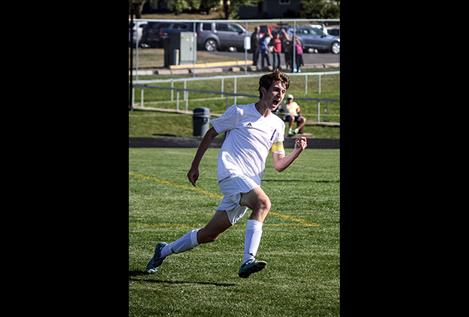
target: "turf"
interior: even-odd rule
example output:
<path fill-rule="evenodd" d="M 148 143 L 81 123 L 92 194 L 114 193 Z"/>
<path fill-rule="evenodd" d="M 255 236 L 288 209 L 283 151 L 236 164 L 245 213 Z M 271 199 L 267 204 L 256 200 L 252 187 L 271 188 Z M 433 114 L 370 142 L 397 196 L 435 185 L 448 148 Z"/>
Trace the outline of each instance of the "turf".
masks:
<path fill-rule="evenodd" d="M 209 148 L 201 164 L 198 186 L 193 188 L 185 178 L 196 149 L 129 149 L 129 316 L 339 316 L 339 150 L 306 150 L 290 168 L 279 174 L 273 168 L 269 158 L 262 186 L 272 200 L 272 209 L 264 224 L 262 240 L 257 257 L 269 263 L 264 270 L 246 279 L 238 278 L 237 273 L 242 260 L 246 216 L 237 224 L 224 233 L 216 242 L 200 246 L 188 252 L 168 257 L 157 274 L 149 275 L 143 274 L 143 269 L 152 255 L 155 243 L 159 241 L 173 241 L 192 229 L 202 227 L 211 217 L 221 197 L 216 181 L 216 160 L 218 149 Z"/>
<path fill-rule="evenodd" d="M 129 115 L 129 136 L 134 137 L 172 136 L 185 137 L 192 137 L 193 133 L 193 120 L 191 115 L 158 112 L 132 111 Z M 336 127 L 310 126 L 304 126 L 304 132 L 312 134 L 313 138 L 340 139 L 340 128 Z"/>
<path fill-rule="evenodd" d="M 133 137 L 148 137 L 156 135 L 168 134 L 178 136 L 192 136 L 192 115 L 171 114 L 158 112 L 144 112 L 132 111 L 129 115 L 129 135 Z M 340 76 L 336 75 L 322 76 L 321 83 L 321 91 L 319 95 L 318 76 L 308 76 L 308 94 L 305 96 L 305 84 L 303 75 L 292 77 L 288 93 L 297 97 L 320 98 L 330 98 L 338 101 L 322 102 L 319 108 L 321 121 L 340 122 Z M 235 103 L 233 97 L 223 98 L 219 95 L 191 92 L 187 104 L 187 110 L 191 111 L 198 107 L 206 107 L 210 109 L 210 113 L 222 114 L 228 107 Z M 171 101 L 171 91 L 153 88 L 146 88 L 144 92 L 145 107 L 153 107 L 171 109 L 176 109 L 176 103 Z M 340 127 L 305 126 L 304 132 L 312 134 L 312 138 L 325 138 L 336 139 L 340 138 Z M 258 78 L 237 78 L 237 92 L 257 96 Z M 310 121 L 318 121 L 318 103 L 315 101 L 297 100 L 301 107 L 303 116 Z M 215 79 L 193 82 L 187 82 L 187 89 L 212 90 L 221 91 L 221 79 Z M 223 83 L 225 92 L 234 92 L 234 79 L 225 79 Z M 258 98 L 238 97 L 236 103 L 241 104 L 256 102 Z M 180 93 L 179 110 L 186 110 L 186 102 L 182 99 L 184 94 Z M 135 94 L 136 103 L 140 104 L 141 89 L 136 89 Z M 165 87 L 170 88 L 170 83 L 156 83 L 151 86 Z M 184 88 L 184 84 L 180 82 L 174 84 L 175 88 Z M 173 100 L 176 100 L 176 93 L 173 93 Z"/>

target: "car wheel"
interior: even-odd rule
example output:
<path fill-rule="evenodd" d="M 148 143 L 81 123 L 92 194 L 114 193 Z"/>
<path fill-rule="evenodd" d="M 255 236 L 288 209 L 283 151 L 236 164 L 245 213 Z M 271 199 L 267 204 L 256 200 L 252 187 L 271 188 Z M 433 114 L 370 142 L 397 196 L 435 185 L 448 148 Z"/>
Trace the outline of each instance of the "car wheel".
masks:
<path fill-rule="evenodd" d="M 206 50 L 210 52 L 212 51 L 216 51 L 217 49 L 217 44 L 215 40 L 213 39 L 209 39 L 205 42 L 204 46 Z"/>
<path fill-rule="evenodd" d="M 339 54 L 340 52 L 340 43 L 338 42 L 334 42 L 331 47 L 331 52 L 334 54 Z"/>

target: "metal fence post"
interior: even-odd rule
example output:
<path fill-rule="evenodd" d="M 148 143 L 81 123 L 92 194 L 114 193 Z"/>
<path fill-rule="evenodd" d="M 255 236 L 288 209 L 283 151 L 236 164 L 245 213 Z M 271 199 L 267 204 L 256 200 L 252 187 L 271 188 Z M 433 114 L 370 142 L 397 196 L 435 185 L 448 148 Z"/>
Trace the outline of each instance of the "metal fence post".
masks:
<path fill-rule="evenodd" d="M 308 91 L 308 75 L 305 75 L 305 95 L 307 95 Z"/>
<path fill-rule="evenodd" d="M 142 86 L 141 91 L 141 106 L 143 109 L 144 105 L 144 89 Z"/>
<path fill-rule="evenodd" d="M 234 81 L 234 95 L 235 93 L 234 100 L 234 105 L 238 104 L 237 103 L 237 95 L 236 97 L 237 91 L 237 79 L 235 76 Z"/>
<path fill-rule="evenodd" d="M 224 78 L 222 78 L 221 81 L 221 93 L 222 91 L 221 95 L 221 98 L 225 97 L 224 96 Z"/>
<path fill-rule="evenodd" d="M 175 101 L 174 100 L 174 82 L 175 81 L 171 80 L 171 89 L 172 87 L 171 92 L 171 102 Z"/>
<path fill-rule="evenodd" d="M 177 91 L 176 96 L 176 111 L 180 112 L 179 111 L 179 91 Z"/>
<path fill-rule="evenodd" d="M 136 70 L 136 80 L 138 80 L 138 67 L 139 61 L 138 56 L 139 58 L 138 51 L 138 27 L 137 29 L 137 33 L 136 50 L 136 66 L 135 64 Z"/>
<path fill-rule="evenodd" d="M 320 99 L 321 91 L 321 74 L 319 74 L 318 83 L 318 96 Z M 320 122 L 320 100 L 318 100 L 318 122 Z"/>
<path fill-rule="evenodd" d="M 189 92 L 187 90 L 187 81 L 184 81 L 184 92 L 185 108 L 187 112 L 188 109 L 188 104 Z"/>
<path fill-rule="evenodd" d="M 319 100 L 317 105 L 318 109 L 318 124 L 320 121 L 320 104 Z"/>

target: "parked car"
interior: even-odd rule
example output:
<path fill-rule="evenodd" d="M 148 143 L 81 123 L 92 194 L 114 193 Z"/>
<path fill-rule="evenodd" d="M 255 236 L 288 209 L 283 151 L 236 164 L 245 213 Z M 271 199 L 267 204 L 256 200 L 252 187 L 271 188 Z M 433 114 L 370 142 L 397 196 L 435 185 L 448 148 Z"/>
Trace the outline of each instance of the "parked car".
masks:
<path fill-rule="evenodd" d="M 340 37 L 328 35 L 323 30 L 319 28 L 315 28 L 308 26 L 303 26 L 301 27 L 293 28 L 289 28 L 287 32 L 290 36 L 296 33 L 301 40 L 306 51 L 310 50 L 314 50 L 330 52 L 334 54 L 340 54 Z"/>
<path fill-rule="evenodd" d="M 193 32 L 193 23 L 189 22 L 148 22 L 146 26 L 144 27 L 140 46 L 146 48 L 150 47 L 154 48 L 159 47 L 163 47 L 163 42 L 165 38 L 168 38 L 171 33 L 180 32 Z"/>
<path fill-rule="evenodd" d="M 140 46 L 145 48 L 152 47 L 161 47 L 160 43 L 160 37 L 159 33 L 161 27 L 165 27 L 170 26 L 170 23 L 164 22 L 148 22 L 143 28 L 141 41 L 140 42 Z"/>
<path fill-rule="evenodd" d="M 340 37 L 340 28 L 338 27 L 331 27 L 329 28 L 329 26 L 327 29 L 327 33 L 330 35 Z"/>
<path fill-rule="evenodd" d="M 169 35 L 173 33 L 188 32 L 194 32 L 194 23 L 190 22 L 174 22 L 170 24 L 172 25 L 161 27 L 160 28 L 159 34 L 161 43 L 163 43 L 162 41 L 167 38 L 171 36 Z"/>
<path fill-rule="evenodd" d="M 198 47 L 210 51 L 222 50 L 226 49 L 231 50 L 236 49 L 240 51 L 244 50 L 244 37 L 251 37 L 251 33 L 239 24 L 226 22 L 204 22 L 197 24 L 197 39 Z"/>

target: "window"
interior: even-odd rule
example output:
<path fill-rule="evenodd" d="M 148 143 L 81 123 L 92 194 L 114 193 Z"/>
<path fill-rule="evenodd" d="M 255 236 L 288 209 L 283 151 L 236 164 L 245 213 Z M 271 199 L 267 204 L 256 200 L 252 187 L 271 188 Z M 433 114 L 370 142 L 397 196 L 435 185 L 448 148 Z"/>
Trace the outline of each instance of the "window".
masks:
<path fill-rule="evenodd" d="M 217 23 L 216 24 L 216 30 L 219 31 L 230 31 L 227 24 Z"/>
<path fill-rule="evenodd" d="M 202 26 L 202 30 L 209 31 L 211 31 L 211 23 L 203 23 Z"/>
<path fill-rule="evenodd" d="M 242 34 L 243 30 L 238 25 L 234 24 L 230 24 L 229 27 L 230 31 L 235 32 L 241 32 Z"/>

